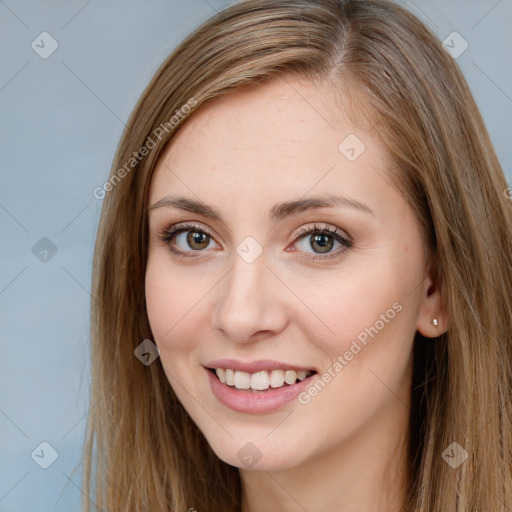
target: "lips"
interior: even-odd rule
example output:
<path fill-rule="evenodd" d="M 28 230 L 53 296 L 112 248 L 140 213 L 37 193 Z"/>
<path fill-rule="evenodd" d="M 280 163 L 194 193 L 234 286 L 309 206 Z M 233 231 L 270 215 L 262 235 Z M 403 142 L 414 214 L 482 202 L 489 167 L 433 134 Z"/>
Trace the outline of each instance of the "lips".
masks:
<path fill-rule="evenodd" d="M 244 362 L 227 359 L 208 362 L 205 367 L 213 394 L 222 404 L 236 411 L 255 414 L 271 412 L 281 408 L 296 397 L 299 393 L 309 385 L 317 373 L 314 369 L 278 361 L 261 360 L 250 362 Z"/>

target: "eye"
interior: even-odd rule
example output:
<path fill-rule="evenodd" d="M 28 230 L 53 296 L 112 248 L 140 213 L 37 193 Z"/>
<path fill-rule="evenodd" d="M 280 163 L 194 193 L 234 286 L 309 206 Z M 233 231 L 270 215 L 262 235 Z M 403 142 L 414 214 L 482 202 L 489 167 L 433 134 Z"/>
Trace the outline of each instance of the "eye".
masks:
<path fill-rule="evenodd" d="M 299 240 L 296 244 L 300 250 L 307 253 L 308 249 L 312 249 L 314 255 L 323 254 L 327 256 L 308 256 L 307 258 L 315 260 L 325 259 L 337 255 L 353 245 L 349 237 L 337 229 L 328 226 L 320 227 L 315 224 L 313 226 L 302 228 L 297 234 Z M 338 249 L 334 246 L 338 244 Z"/>
<path fill-rule="evenodd" d="M 171 251 L 180 255 L 191 257 L 195 257 L 192 252 L 200 252 L 205 249 L 209 248 L 210 244 L 214 241 L 212 236 L 200 226 L 188 223 L 183 223 L 164 228 L 158 233 L 158 238 L 169 245 Z"/>
<path fill-rule="evenodd" d="M 308 249 L 313 249 L 313 256 L 308 256 L 304 259 L 323 260 L 338 255 L 346 249 L 352 247 L 352 242 L 350 238 L 338 229 L 327 226 L 321 227 L 315 224 L 311 226 L 302 228 L 295 234 L 297 241 L 295 243 L 302 252 L 308 253 Z M 205 229 L 197 225 L 189 223 L 182 223 L 162 228 L 157 237 L 167 244 L 172 252 L 181 256 L 190 257 L 197 257 L 193 253 L 199 253 L 205 249 L 211 248 L 210 244 L 214 242 L 213 236 Z"/>

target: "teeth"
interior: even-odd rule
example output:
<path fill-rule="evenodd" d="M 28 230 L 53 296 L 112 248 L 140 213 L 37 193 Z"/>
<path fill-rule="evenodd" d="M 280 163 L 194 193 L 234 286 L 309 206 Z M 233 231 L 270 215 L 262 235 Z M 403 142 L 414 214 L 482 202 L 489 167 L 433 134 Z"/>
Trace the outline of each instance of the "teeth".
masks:
<path fill-rule="evenodd" d="M 232 386 L 234 386 L 235 382 L 234 381 L 234 376 L 235 372 L 234 371 L 230 369 L 226 369 L 225 372 L 226 384 Z"/>
<path fill-rule="evenodd" d="M 283 386 L 284 382 L 284 371 L 279 369 L 272 371 L 270 377 L 270 387 L 275 388 Z"/>
<path fill-rule="evenodd" d="M 251 376 L 249 373 L 240 371 L 235 371 L 234 376 L 234 384 L 237 389 L 249 389 L 251 386 Z"/>
<path fill-rule="evenodd" d="M 255 390 L 264 390 L 268 389 L 269 385 L 269 374 L 265 371 L 261 371 L 251 375 L 250 380 L 250 387 Z"/>
<path fill-rule="evenodd" d="M 297 374 L 295 371 L 291 370 L 287 370 L 285 373 L 284 378 L 285 382 L 290 385 L 295 383 L 297 379 Z"/>
<path fill-rule="evenodd" d="M 247 372 L 239 371 L 235 371 L 231 369 L 216 368 L 215 372 L 220 381 L 230 386 L 234 386 L 237 389 L 263 391 L 272 388 L 278 388 L 287 385 L 294 385 L 297 381 L 302 381 L 313 373 L 312 371 L 298 370 L 300 371 L 276 369 L 270 372 L 266 371 L 261 371 L 251 374 Z"/>
<path fill-rule="evenodd" d="M 300 380 L 298 381 L 303 381 L 307 376 L 307 371 L 301 370 L 299 371 L 297 371 L 297 378 Z"/>

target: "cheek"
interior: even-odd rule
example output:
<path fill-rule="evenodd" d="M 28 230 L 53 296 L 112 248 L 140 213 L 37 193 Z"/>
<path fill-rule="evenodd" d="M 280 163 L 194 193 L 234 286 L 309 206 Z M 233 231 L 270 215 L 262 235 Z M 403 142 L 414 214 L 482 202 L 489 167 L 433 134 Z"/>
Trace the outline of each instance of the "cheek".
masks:
<path fill-rule="evenodd" d="M 307 428 L 318 428 L 317 421 L 333 403 L 338 404 L 329 421 L 322 426 L 324 437 L 335 442 L 350 436 L 374 415 L 379 414 L 388 407 L 407 401 L 409 386 L 409 374 L 417 308 L 415 295 L 410 293 L 416 274 L 396 257 L 396 264 L 388 263 L 345 275 L 337 281 L 331 280 L 334 289 L 328 288 L 324 294 L 317 293 L 310 305 L 311 309 L 317 311 L 329 329 L 324 325 L 320 332 L 308 326 L 308 338 L 325 356 L 319 378 L 321 382 L 308 388 L 299 398 Z"/>
<path fill-rule="evenodd" d="M 197 363 L 194 356 L 198 345 L 194 340 L 198 340 L 196 318 L 200 310 L 200 300 L 205 292 L 196 286 L 191 286 L 191 281 L 186 276 L 186 272 L 174 271 L 165 256 L 157 253 L 149 258 L 145 278 L 145 289 L 147 314 L 154 341 L 160 351 L 160 360 L 164 371 L 171 386 L 179 400 L 187 409 L 191 406 L 189 394 L 183 389 L 192 389 L 195 385 L 193 376 L 197 373 Z"/>
<path fill-rule="evenodd" d="M 422 281 L 422 258 L 421 245 L 417 249 L 417 254 L 411 254 L 411 248 L 406 250 L 404 246 L 396 245 L 391 249 L 358 259 L 358 264 L 354 264 L 349 272 L 332 273 L 320 282 L 304 281 L 296 290 L 298 296 L 307 297 L 306 305 L 313 314 L 302 315 L 301 326 L 307 333 L 307 338 L 327 356 L 324 362 L 327 368 L 340 356 L 346 355 L 353 369 L 387 360 L 407 360 L 414 336 L 418 310 L 418 296 L 413 292 Z"/>
<path fill-rule="evenodd" d="M 163 352 L 170 349 L 177 351 L 191 348 L 190 342 L 193 338 L 186 331 L 195 325 L 190 319 L 199 312 L 201 298 L 206 292 L 201 285 L 202 281 L 196 279 L 191 281 L 187 276 L 187 272 L 174 270 L 158 253 L 148 259 L 145 281 L 145 290 L 147 314 L 155 342 Z"/>

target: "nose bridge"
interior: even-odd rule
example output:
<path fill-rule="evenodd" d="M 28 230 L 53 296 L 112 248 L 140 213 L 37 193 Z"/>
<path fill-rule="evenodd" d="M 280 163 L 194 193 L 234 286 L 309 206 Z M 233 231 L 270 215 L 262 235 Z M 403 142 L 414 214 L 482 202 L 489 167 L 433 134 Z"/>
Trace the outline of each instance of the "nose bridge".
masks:
<path fill-rule="evenodd" d="M 268 271 L 266 267 L 266 260 L 263 254 L 250 263 L 237 253 L 233 257 L 233 266 L 227 278 L 222 301 L 223 310 L 234 313 L 240 318 L 249 318 L 250 315 L 256 315 L 262 306 L 265 299 L 265 290 L 266 274 Z"/>
<path fill-rule="evenodd" d="M 265 259 L 261 256 L 253 262 L 249 263 L 245 261 L 237 254 L 233 259 L 233 265 L 228 282 L 228 293 L 230 297 L 240 303 L 248 302 L 252 306 L 256 306 L 259 302 L 257 297 L 262 297 L 265 279 L 265 273 L 267 272 Z M 260 293 L 258 296 L 258 287 Z"/>
<path fill-rule="evenodd" d="M 260 254 L 253 260 L 249 256 L 252 247 L 246 245 L 242 242 L 233 256 L 233 265 L 224 282 L 223 286 L 219 287 L 220 293 L 214 317 L 214 327 L 223 331 L 235 341 L 242 342 L 250 341 L 252 334 L 261 331 L 279 331 L 283 326 L 285 318 L 284 312 L 280 310 L 268 281 L 273 277 L 267 267 L 268 262 L 264 252 Z"/>

